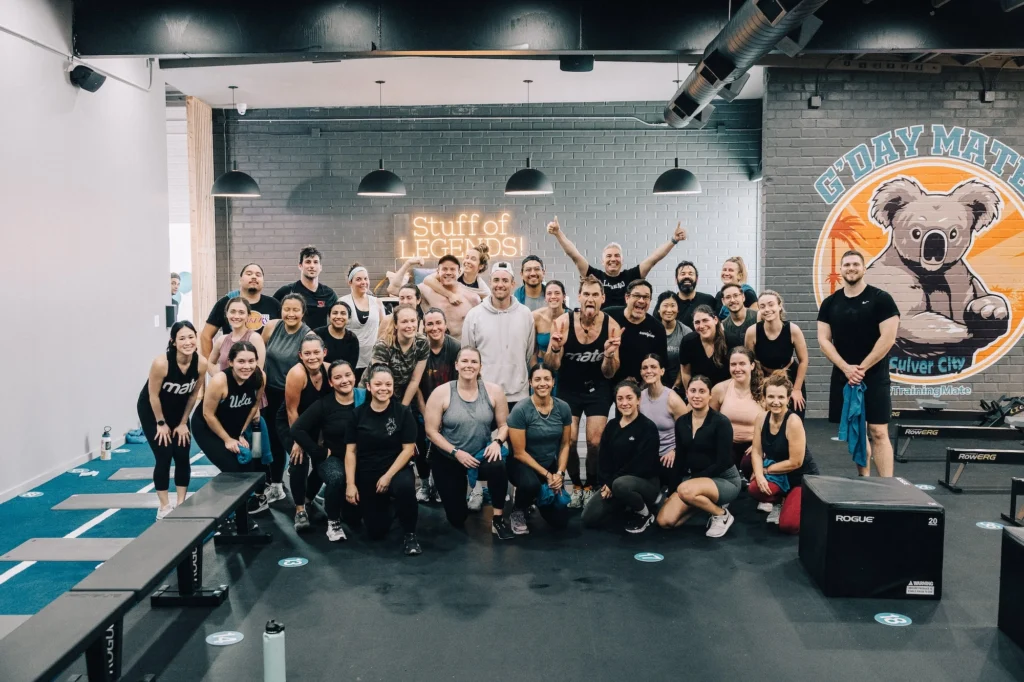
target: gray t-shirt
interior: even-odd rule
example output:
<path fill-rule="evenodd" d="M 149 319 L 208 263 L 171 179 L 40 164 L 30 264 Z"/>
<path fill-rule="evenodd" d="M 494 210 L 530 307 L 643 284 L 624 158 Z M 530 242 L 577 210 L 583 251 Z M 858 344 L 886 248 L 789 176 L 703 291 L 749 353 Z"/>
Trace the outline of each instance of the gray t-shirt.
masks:
<path fill-rule="evenodd" d="M 507 422 L 509 428 L 524 430 L 526 434 L 526 451 L 541 465 L 551 471 L 556 465 L 564 427 L 572 424 L 571 410 L 567 402 L 553 397 L 554 405 L 547 417 L 539 414 L 531 398 L 518 402 L 510 413 Z"/>
<path fill-rule="evenodd" d="M 666 364 L 665 373 L 662 379 L 662 383 L 666 386 L 671 387 L 674 385 L 680 370 L 680 343 L 682 338 L 693 331 L 691 328 L 677 321 L 673 332 L 667 336 L 667 350 L 668 356 L 665 360 Z"/>
<path fill-rule="evenodd" d="M 546 306 L 546 302 L 544 296 L 543 295 L 536 297 L 524 296 L 523 304 L 532 312 Z"/>

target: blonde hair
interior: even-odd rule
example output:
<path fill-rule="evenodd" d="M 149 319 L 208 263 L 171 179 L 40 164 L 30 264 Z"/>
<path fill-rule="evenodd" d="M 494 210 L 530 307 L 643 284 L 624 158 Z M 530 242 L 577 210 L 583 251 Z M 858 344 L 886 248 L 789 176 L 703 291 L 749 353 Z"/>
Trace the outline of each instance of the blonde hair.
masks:
<path fill-rule="evenodd" d="M 779 317 L 781 321 L 785 322 L 787 318 L 783 299 L 780 294 L 773 290 L 763 290 L 760 294 L 758 298 L 770 295 L 776 297 L 780 310 Z"/>
<path fill-rule="evenodd" d="M 483 271 L 487 267 L 489 260 L 489 245 L 482 241 L 477 244 L 469 248 L 472 250 L 476 250 L 479 254 L 480 270 Z"/>
<path fill-rule="evenodd" d="M 737 280 L 741 285 L 747 282 L 748 273 L 744 261 L 739 255 L 725 259 L 725 263 L 731 262 L 736 264 L 738 272 L 737 273 Z"/>

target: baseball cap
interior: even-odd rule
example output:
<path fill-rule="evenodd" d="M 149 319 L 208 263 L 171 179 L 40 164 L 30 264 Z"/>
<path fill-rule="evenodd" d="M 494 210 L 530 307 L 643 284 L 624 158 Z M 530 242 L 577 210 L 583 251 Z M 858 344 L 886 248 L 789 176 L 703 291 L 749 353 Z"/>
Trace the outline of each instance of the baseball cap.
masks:
<path fill-rule="evenodd" d="M 511 262 L 507 261 L 496 261 L 490 270 L 492 275 L 500 271 L 508 272 L 514 280 L 514 271 Z"/>

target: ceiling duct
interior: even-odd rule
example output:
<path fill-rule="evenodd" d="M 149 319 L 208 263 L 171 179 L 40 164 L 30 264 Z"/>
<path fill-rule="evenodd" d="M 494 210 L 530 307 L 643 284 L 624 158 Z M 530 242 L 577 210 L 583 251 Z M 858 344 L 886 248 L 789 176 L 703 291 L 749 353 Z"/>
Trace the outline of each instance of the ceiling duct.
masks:
<path fill-rule="evenodd" d="M 743 77 L 751 66 L 774 49 L 782 41 L 792 34 L 799 36 L 806 20 L 828 0 L 747 0 L 720 32 L 708 45 L 701 61 L 684 81 L 666 107 L 664 117 L 669 126 L 683 128 L 696 119 L 706 121 L 711 100 L 732 83 Z"/>

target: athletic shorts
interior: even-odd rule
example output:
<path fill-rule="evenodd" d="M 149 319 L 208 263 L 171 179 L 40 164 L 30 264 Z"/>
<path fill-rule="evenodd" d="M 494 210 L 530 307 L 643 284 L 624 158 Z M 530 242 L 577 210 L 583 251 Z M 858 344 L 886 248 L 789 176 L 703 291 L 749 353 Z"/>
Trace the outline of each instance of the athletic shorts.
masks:
<path fill-rule="evenodd" d="M 867 424 L 888 424 L 891 416 L 892 406 L 890 391 L 891 384 L 888 373 L 882 372 L 869 372 L 863 382 L 866 389 L 864 396 L 864 406 Z M 829 421 L 833 423 L 839 423 L 842 417 L 843 407 L 843 393 L 848 381 L 845 375 L 836 368 L 831 374 L 829 408 Z"/>
<path fill-rule="evenodd" d="M 583 415 L 590 417 L 608 417 L 613 403 L 610 386 L 606 382 L 596 386 L 591 390 L 573 391 L 563 384 L 558 389 L 558 397 L 569 405 L 573 417 L 579 417 Z"/>

